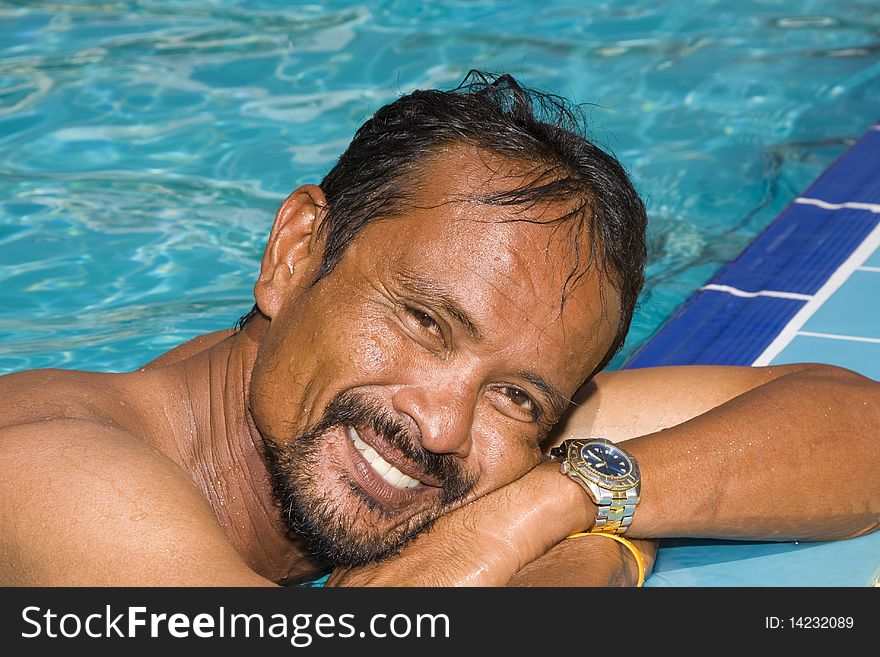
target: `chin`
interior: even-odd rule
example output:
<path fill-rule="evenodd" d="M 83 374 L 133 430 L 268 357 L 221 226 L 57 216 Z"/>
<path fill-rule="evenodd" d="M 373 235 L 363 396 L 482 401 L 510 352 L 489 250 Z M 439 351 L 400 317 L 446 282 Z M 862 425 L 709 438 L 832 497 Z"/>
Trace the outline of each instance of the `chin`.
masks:
<path fill-rule="evenodd" d="M 324 449 L 314 449 L 320 445 L 303 445 L 297 440 L 297 448 L 267 440 L 269 469 L 276 498 L 280 506 L 282 518 L 290 536 L 306 544 L 312 556 L 326 566 L 356 567 L 383 560 L 395 554 L 433 524 L 442 511 L 438 508 L 416 510 L 405 508 L 389 509 L 377 502 L 333 463 L 334 459 L 320 458 Z"/>
<path fill-rule="evenodd" d="M 363 493 L 354 483 L 339 480 L 332 495 L 317 493 L 312 486 L 286 483 L 287 492 L 281 497 L 284 520 L 290 534 L 305 542 L 313 556 L 329 566 L 356 567 L 383 560 L 397 553 L 424 531 L 429 528 L 440 514 L 439 510 L 424 510 L 408 516 L 402 511 L 389 512 Z"/>

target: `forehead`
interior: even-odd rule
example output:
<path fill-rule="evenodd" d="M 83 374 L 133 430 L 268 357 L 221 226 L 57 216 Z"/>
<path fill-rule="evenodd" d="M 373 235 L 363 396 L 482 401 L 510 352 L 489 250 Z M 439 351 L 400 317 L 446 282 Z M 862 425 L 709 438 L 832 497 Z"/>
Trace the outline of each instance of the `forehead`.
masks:
<path fill-rule="evenodd" d="M 373 222 L 357 238 L 344 259 L 353 258 L 366 275 L 414 289 L 429 287 L 453 292 L 479 324 L 488 328 L 488 339 L 511 345 L 525 342 L 533 346 L 533 358 L 546 359 L 546 350 L 551 347 L 572 370 L 589 372 L 605 354 L 616 331 L 619 316 L 618 295 L 596 266 L 591 267 L 570 286 L 571 273 L 586 262 L 591 247 L 585 230 L 574 243 L 571 223 L 554 221 L 568 212 L 567 203 L 540 202 L 526 206 L 498 206 L 476 200 L 528 183 L 531 167 L 474 148 L 454 147 L 427 159 L 413 185 L 414 202 L 392 219 Z"/>

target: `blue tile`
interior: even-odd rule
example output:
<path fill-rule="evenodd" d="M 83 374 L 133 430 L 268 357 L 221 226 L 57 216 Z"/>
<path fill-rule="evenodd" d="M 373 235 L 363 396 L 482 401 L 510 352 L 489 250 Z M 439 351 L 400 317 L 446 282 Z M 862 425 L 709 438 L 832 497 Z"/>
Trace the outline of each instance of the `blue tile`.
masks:
<path fill-rule="evenodd" d="M 749 292 L 767 290 L 814 294 L 863 241 L 880 221 L 880 215 L 862 210 L 845 209 L 829 210 L 810 205 L 792 204 L 758 236 L 740 256 L 721 270 L 711 283 L 727 285 Z"/>
<path fill-rule="evenodd" d="M 855 202 L 880 203 L 880 147 L 880 131 L 870 130 L 816 181 L 802 196 L 821 199 L 832 203 Z"/>
<path fill-rule="evenodd" d="M 670 319 L 661 331 L 626 364 L 627 368 L 693 364 L 750 365 L 798 311 L 804 305 L 804 301 L 766 297 L 744 298 L 717 291 L 703 291 L 698 293 Z"/>
<path fill-rule="evenodd" d="M 827 363 L 853 370 L 875 380 L 880 380 L 880 343 L 871 343 L 839 340 L 797 335 L 784 350 L 773 359 L 772 364 L 811 362 Z"/>
<path fill-rule="evenodd" d="M 735 260 L 724 267 L 710 282 L 752 292 L 767 290 L 814 295 L 880 222 L 880 215 L 866 210 L 843 209 L 829 210 L 812 205 L 792 203 Z M 789 305 L 767 303 L 767 298 L 741 299 L 701 290 L 691 297 L 643 347 L 626 363 L 625 368 L 694 363 L 749 364 L 757 357 L 800 307 L 801 302 L 789 301 Z M 880 203 L 880 131 L 870 130 L 831 167 L 802 195 L 837 203 L 850 201 Z M 858 312 L 875 305 L 873 298 L 861 299 L 862 289 L 853 297 L 845 296 L 820 313 L 816 321 L 828 319 L 828 325 L 840 326 L 841 307 L 857 299 Z M 869 266 L 880 266 L 879 249 L 864 263 Z"/>
<path fill-rule="evenodd" d="M 828 333 L 880 339 L 880 272 L 855 271 L 851 276 L 804 325 L 801 330 L 824 333 Z"/>

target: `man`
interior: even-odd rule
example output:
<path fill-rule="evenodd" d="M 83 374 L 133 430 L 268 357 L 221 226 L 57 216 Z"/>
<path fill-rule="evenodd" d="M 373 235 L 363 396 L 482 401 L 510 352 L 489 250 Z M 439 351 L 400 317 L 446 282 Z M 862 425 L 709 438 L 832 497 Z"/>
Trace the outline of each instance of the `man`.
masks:
<path fill-rule="evenodd" d="M 879 384 L 836 368 L 806 365 L 764 369 L 680 368 L 598 374 L 623 342 L 643 280 L 645 210 L 619 163 L 576 133 L 574 119 L 557 98 L 526 91 L 506 75 L 493 81 L 478 77 L 454 92 L 418 91 L 382 108 L 364 125 L 320 187 L 305 185 L 292 193 L 277 212 L 254 290 L 256 305 L 239 329 L 202 336 L 173 350 L 134 373 L 110 374 L 48 370 L 15 373 L 0 379 L 0 576 L 5 584 L 257 585 L 306 581 L 335 566 L 329 583 L 443 585 L 634 584 L 637 563 L 618 541 L 563 540 L 581 530 L 605 530 L 634 539 L 701 536 L 810 540 L 854 536 L 876 528 L 880 514 L 876 429 L 880 424 Z M 615 511 L 542 455 L 563 438 L 589 436 L 629 441 L 616 457 L 642 474 L 625 511 Z M 605 446 L 590 457 L 607 469 L 613 451 Z M 635 541 L 650 566 L 653 548 L 648 540 Z"/>

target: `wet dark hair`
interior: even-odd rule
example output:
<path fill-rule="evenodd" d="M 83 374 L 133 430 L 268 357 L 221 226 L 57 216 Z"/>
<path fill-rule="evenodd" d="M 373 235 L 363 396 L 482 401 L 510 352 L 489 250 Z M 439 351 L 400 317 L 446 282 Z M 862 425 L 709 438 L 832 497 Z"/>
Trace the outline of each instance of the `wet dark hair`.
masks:
<path fill-rule="evenodd" d="M 421 166 L 443 148 L 457 145 L 474 146 L 527 166 L 527 181 L 514 189 L 462 200 L 514 207 L 519 215 L 535 205 L 557 204 L 569 209 L 564 215 L 540 222 L 567 227 L 576 260 L 562 291 L 562 304 L 569 290 L 595 262 L 608 277 L 621 298 L 621 316 L 615 340 L 596 371 L 602 370 L 623 345 L 644 280 L 646 214 L 644 205 L 620 163 L 588 139 L 585 113 L 559 96 L 525 88 L 509 75 L 492 75 L 472 70 L 458 87 L 451 90 L 417 90 L 382 107 L 358 129 L 350 145 L 320 184 L 328 203 L 328 213 L 321 227 L 326 244 L 322 263 L 314 283 L 330 273 L 359 232 L 372 221 L 392 218 L 416 202 L 413 182 L 423 173 Z M 260 310 L 255 307 L 237 323 L 240 328 Z M 583 231 L 589 236 L 590 253 L 582 254 Z"/>

